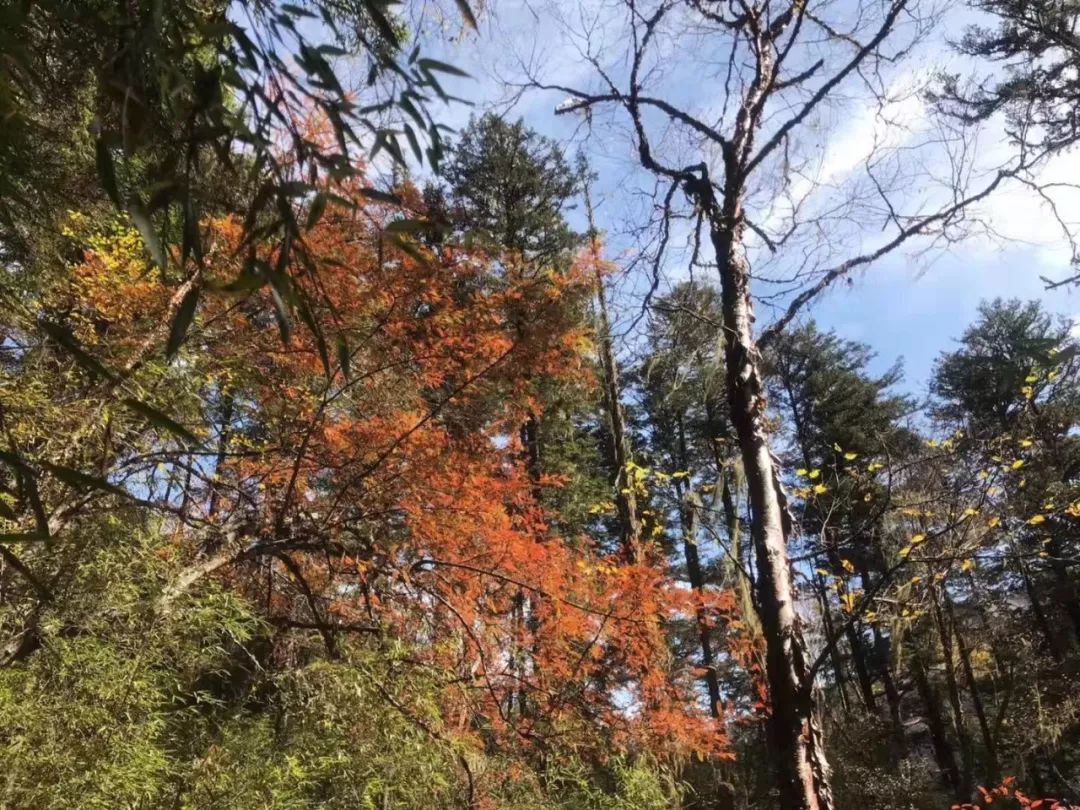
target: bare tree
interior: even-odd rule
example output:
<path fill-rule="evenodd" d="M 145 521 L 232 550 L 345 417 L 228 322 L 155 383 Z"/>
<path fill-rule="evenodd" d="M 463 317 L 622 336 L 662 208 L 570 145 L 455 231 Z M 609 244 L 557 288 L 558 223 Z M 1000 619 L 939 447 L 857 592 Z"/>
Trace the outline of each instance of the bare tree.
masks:
<path fill-rule="evenodd" d="M 908 57 L 936 23 L 935 9 L 917 0 L 858 0 L 852 3 L 806 0 L 619 0 L 592 13 L 577 8 L 565 31 L 592 75 L 576 87 L 546 77 L 534 65 L 525 65 L 518 90 L 551 90 L 565 97 L 556 112 L 608 118 L 615 133 L 619 124 L 629 124 L 636 161 L 657 180 L 656 208 L 662 215 L 654 269 L 661 271 L 672 223 L 690 222 L 691 265 L 701 263 L 709 245 L 721 285 L 728 398 L 746 475 L 771 702 L 771 737 L 781 806 L 787 810 L 833 808 L 828 763 L 812 694 L 815 669 L 804 646 L 787 546 L 793 530 L 776 458 L 771 450 L 759 350 L 832 284 L 902 248 L 949 244 L 973 230 L 975 206 L 1013 177 L 1029 182 L 1042 154 L 1024 151 L 1000 166 L 979 166 L 974 151 L 976 132 L 926 117 Z M 870 110 L 864 143 L 837 157 L 825 144 L 831 115 Z M 766 290 L 755 298 L 778 308 L 774 323 L 755 335 L 752 284 Z"/>

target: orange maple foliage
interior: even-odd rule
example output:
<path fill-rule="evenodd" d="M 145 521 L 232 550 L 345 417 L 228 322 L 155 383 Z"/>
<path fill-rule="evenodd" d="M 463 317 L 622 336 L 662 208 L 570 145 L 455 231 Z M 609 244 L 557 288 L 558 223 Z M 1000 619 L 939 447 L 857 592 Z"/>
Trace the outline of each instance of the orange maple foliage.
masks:
<path fill-rule="evenodd" d="M 206 497 L 186 499 L 182 554 L 220 554 L 220 540 L 205 541 L 206 528 L 242 527 L 246 544 L 223 576 L 267 611 L 269 622 L 319 631 L 330 655 L 343 656 L 343 637 L 359 637 L 386 650 L 388 665 L 426 668 L 440 684 L 445 732 L 478 745 L 571 745 L 602 757 L 638 744 L 669 753 L 727 756 L 724 732 L 701 708 L 694 671 L 671 660 L 665 630 L 668 620 L 703 610 L 731 617 L 735 607 L 729 594 L 698 596 L 674 585 L 660 550 L 648 544 L 634 565 L 603 554 L 589 537 L 559 537 L 523 462 L 519 426 L 543 411 L 542 385 L 590 385 L 587 327 L 578 307 L 593 285 L 589 256 L 563 271 L 526 272 L 521 263 L 463 247 L 400 241 L 386 232 L 387 224 L 419 205 L 415 189 L 404 189 L 405 209 L 370 201 L 356 188 L 352 208 L 333 205 L 303 237 L 309 261 L 288 263 L 288 284 L 320 331 L 296 328 L 285 344 L 273 327 L 275 287 L 239 299 L 223 289 L 242 267 L 241 227 L 229 218 L 204 223 L 206 255 L 199 312 L 182 353 L 184 373 L 201 392 L 204 424 L 196 428 L 216 450 L 194 470 Z M 100 269 L 116 259 L 103 244 L 76 269 L 73 294 L 88 321 L 108 319 L 109 344 L 120 360 L 145 319 L 161 318 L 171 291 L 158 274 L 138 278 L 139 313 L 114 314 L 124 291 L 105 285 Z M 336 338 L 348 353 L 348 374 L 337 359 L 328 375 L 323 361 Z M 271 266 L 277 262 L 276 248 L 258 248 L 257 257 Z"/>
<path fill-rule="evenodd" d="M 1014 806 L 1031 810 L 1068 810 L 1072 807 L 1069 803 L 1054 799 L 1032 799 L 1015 787 L 1016 777 L 1009 776 L 1003 779 L 1000 785 L 993 788 L 977 787 L 982 803 L 972 803 L 956 804 L 952 806 L 951 810 L 980 810 L 996 803 L 1004 807 Z"/>

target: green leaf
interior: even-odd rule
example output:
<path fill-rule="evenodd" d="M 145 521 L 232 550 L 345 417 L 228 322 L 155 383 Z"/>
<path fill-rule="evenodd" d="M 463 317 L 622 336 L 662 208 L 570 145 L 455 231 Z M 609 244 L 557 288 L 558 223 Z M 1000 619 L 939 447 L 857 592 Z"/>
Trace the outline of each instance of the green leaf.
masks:
<path fill-rule="evenodd" d="M 363 6 L 368 15 L 371 17 L 380 35 L 391 45 L 396 49 L 400 45 L 399 36 L 380 7 L 381 3 L 376 0 L 361 0 Z"/>
<path fill-rule="evenodd" d="M 177 436 L 193 446 L 201 446 L 201 441 L 185 427 L 162 412 L 135 398 L 125 398 L 122 403 L 127 407 L 145 419 L 154 426 L 165 430 Z"/>
<path fill-rule="evenodd" d="M 345 379 L 350 379 L 350 372 L 351 356 L 348 344 L 344 336 L 339 334 L 336 339 L 336 352 L 338 361 Z"/>
<path fill-rule="evenodd" d="M 386 233 L 407 234 L 411 234 L 428 232 L 433 228 L 432 223 L 426 220 L 414 219 L 407 219 L 395 220 L 387 224 L 384 230 Z"/>
<path fill-rule="evenodd" d="M 420 58 L 417 63 L 420 68 L 426 72 L 439 72 L 465 78 L 471 78 L 469 74 L 461 69 L 442 61 L 428 58 Z"/>
<path fill-rule="evenodd" d="M 22 487 L 33 512 L 38 532 L 43 534 L 47 537 L 49 533 L 49 527 L 48 518 L 43 505 L 33 472 L 24 467 L 20 474 Z"/>
<path fill-rule="evenodd" d="M 122 209 L 122 204 L 117 184 L 115 169 L 110 150 L 102 138 L 98 138 L 95 145 L 97 168 L 100 181 L 107 194 L 117 208 Z"/>
<path fill-rule="evenodd" d="M 78 364 L 93 376 L 109 380 L 115 380 L 115 376 L 97 360 L 82 348 L 76 338 L 65 328 L 58 324 L 43 319 L 38 323 L 44 331 L 67 351 Z"/>
<path fill-rule="evenodd" d="M 163 270 L 167 265 L 167 256 L 164 245 L 161 241 L 145 208 L 137 201 L 133 201 L 129 206 L 128 211 L 132 220 L 139 232 L 153 261 Z"/>
<path fill-rule="evenodd" d="M 467 0 L 455 0 L 457 6 L 462 16 L 468 25 L 475 30 L 478 28 L 478 22 Z"/>
<path fill-rule="evenodd" d="M 41 466 L 58 479 L 72 487 L 81 490 L 94 489 L 113 494 L 128 497 L 129 493 L 117 486 L 100 477 L 90 475 L 75 469 L 45 461 L 40 461 Z"/>
<path fill-rule="evenodd" d="M 393 205 L 398 205 L 402 202 L 399 197 L 391 193 L 385 192 L 372 188 L 361 188 L 360 194 L 369 199 L 380 202 Z"/>
<path fill-rule="evenodd" d="M 10 543 L 41 542 L 47 541 L 51 538 L 48 534 L 37 531 L 31 531 L 23 533 L 0 533 L 0 543 Z"/>
<path fill-rule="evenodd" d="M 250 255 L 246 261 L 238 276 L 227 284 L 223 285 L 220 289 L 227 293 L 241 294 L 261 289 L 267 282 L 273 271 L 265 260 Z"/>
<path fill-rule="evenodd" d="M 289 307 L 286 301 L 292 297 L 289 287 L 289 279 L 287 275 L 276 271 L 269 276 L 271 298 L 274 308 L 274 312 L 278 325 L 282 343 L 289 344 L 291 335 L 291 327 L 289 319 Z"/>
<path fill-rule="evenodd" d="M 48 535 L 48 521 L 35 480 L 35 473 L 25 461 L 16 453 L 5 451 L 0 451 L 0 460 L 12 467 L 16 475 L 23 494 L 30 503 L 39 532 Z"/>
<path fill-rule="evenodd" d="M 291 3 L 285 3 L 280 6 L 282 11 L 297 17 L 314 18 L 316 16 L 313 12 Z"/>
<path fill-rule="evenodd" d="M 417 246 L 400 235 L 396 234 L 390 234 L 389 240 L 395 247 L 410 257 L 420 265 L 424 267 L 431 267 L 431 258 L 426 254 L 417 248 Z"/>
<path fill-rule="evenodd" d="M 309 208 L 305 226 L 309 230 L 315 227 L 321 219 L 326 209 L 328 200 L 328 195 L 324 192 L 319 192 L 314 197 Z"/>
<path fill-rule="evenodd" d="M 312 311 L 307 297 L 300 287 L 297 287 L 297 310 L 301 319 L 314 337 L 321 362 L 327 375 L 330 376 L 330 364 L 328 350 L 323 332 Z"/>
<path fill-rule="evenodd" d="M 166 357 L 170 359 L 175 355 L 183 341 L 192 322 L 195 314 L 200 293 L 200 288 L 193 285 L 181 301 L 170 328 L 170 332 L 166 348 Z"/>
<path fill-rule="evenodd" d="M 423 153 L 419 141 L 412 128 L 407 124 L 403 124 L 403 129 L 409 142 L 411 148 L 418 163 L 423 163 Z"/>

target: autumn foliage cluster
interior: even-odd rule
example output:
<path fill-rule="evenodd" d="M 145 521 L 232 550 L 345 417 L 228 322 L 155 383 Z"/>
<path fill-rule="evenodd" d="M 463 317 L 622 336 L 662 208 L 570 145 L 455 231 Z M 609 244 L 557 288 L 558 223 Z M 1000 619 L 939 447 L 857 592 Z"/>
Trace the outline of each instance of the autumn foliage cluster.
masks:
<path fill-rule="evenodd" d="M 416 193 L 404 188 L 401 206 L 369 201 L 359 192 L 348 206 L 332 204 L 304 234 L 308 262 L 287 265 L 287 286 L 240 296 L 245 273 L 280 260 L 276 252 L 257 249 L 243 270 L 242 227 L 230 217 L 202 222 L 203 257 L 193 280 L 179 290 L 159 269 L 147 266 L 137 231 L 120 221 L 104 226 L 72 211 L 66 234 L 80 257 L 42 299 L 53 312 L 62 312 L 74 341 L 151 402 L 189 400 L 192 409 L 175 420 L 184 432 L 115 414 L 113 385 L 79 381 L 86 369 L 65 363 L 65 380 L 44 385 L 81 387 L 105 418 L 85 428 L 88 443 L 106 442 L 106 480 L 159 511 L 170 541 L 159 553 L 181 566 L 156 607 L 166 615 L 213 576 L 260 608 L 260 619 L 284 632 L 319 638 L 329 659 L 347 658 L 356 644 L 388 649 L 386 666 L 415 669 L 438 684 L 438 736 L 454 739 L 465 751 L 510 750 L 527 757 L 570 747 L 599 763 L 635 747 L 670 756 L 724 756 L 724 727 L 701 710 L 694 695 L 694 667 L 669 655 L 665 626 L 687 611 L 730 607 L 721 595 L 694 598 L 674 584 L 659 546 L 645 538 L 635 561 L 561 525 L 540 495 L 568 482 L 529 470 L 521 426 L 541 418 L 552 389 L 594 390 L 593 332 L 584 316 L 600 258 L 586 250 L 563 269 L 537 268 L 513 255 L 402 238 L 405 226 L 423 213 Z M 158 337 L 196 284 L 199 308 L 176 358 L 167 363 L 146 335 Z M 11 401 L 4 410 L 21 446 L 41 446 L 50 440 L 25 407 Z M 275 295 L 301 302 L 320 329 L 275 327 Z M 412 702 L 387 679 L 385 698 L 409 715 Z M 70 411 L 57 415 L 46 432 L 73 431 Z M 326 349 L 323 333 L 335 336 L 337 351 Z M 301 655 L 284 644 L 277 656 Z"/>

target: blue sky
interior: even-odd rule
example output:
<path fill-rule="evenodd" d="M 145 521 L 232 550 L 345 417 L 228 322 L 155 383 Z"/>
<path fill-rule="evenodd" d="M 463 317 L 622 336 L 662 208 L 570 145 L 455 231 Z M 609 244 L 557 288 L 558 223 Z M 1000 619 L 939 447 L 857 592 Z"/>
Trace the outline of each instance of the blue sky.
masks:
<path fill-rule="evenodd" d="M 996 297 L 1041 298 L 1049 310 L 1068 316 L 1080 315 L 1080 296 L 1066 288 L 1046 292 L 1040 275 L 1059 278 L 1068 274 L 1069 249 L 1051 212 L 1031 190 L 1015 185 L 990 198 L 977 212 L 988 226 L 947 249 L 921 253 L 917 249 L 889 256 L 831 290 L 804 314 L 845 337 L 866 342 L 878 352 L 881 369 L 903 356 L 908 389 L 923 394 L 936 355 L 949 347 L 974 317 L 980 300 Z M 578 119 L 553 114 L 565 94 L 531 91 L 516 97 L 503 82 L 521 77 L 523 63 L 552 83 L 589 87 L 591 70 L 581 57 L 586 44 L 579 32 L 591 26 L 604 58 L 618 71 L 623 47 L 618 19 L 622 4 L 599 0 L 570 4 L 502 0 L 482 17 L 480 30 L 449 46 L 431 36 L 425 50 L 468 71 L 475 78 L 457 83 L 456 91 L 475 102 L 475 110 L 496 109 L 566 144 L 569 150 L 583 149 L 600 178 L 594 188 L 601 228 L 607 229 L 613 257 L 625 261 L 635 255 L 636 241 L 625 234 L 628 225 L 642 220 L 641 191 L 651 188 L 652 178 L 637 168 L 626 121 L 616 115 L 595 117 L 590 128 Z M 944 154 L 934 144 L 931 117 L 915 92 L 939 66 L 967 74 L 976 69 L 949 49 L 945 38 L 957 38 L 972 16 L 954 9 L 919 44 L 912 58 L 882 72 L 881 82 L 895 102 L 883 111 L 868 106 L 857 81 L 843 86 L 845 99 L 819 118 L 814 136 L 804 140 L 800 154 L 808 174 L 846 194 L 860 188 L 861 161 L 876 141 L 896 145 L 920 157 L 919 170 L 906 158 L 896 171 L 898 194 L 907 182 L 913 190 L 912 206 L 941 192 L 933 183 Z M 721 88 L 700 55 L 690 56 L 677 40 L 666 47 L 657 63 L 655 89 L 700 111 L 720 102 Z M 997 122 L 991 122 L 971 144 L 970 169 L 976 178 L 1011 155 Z M 838 224 L 836 242 L 858 246 L 880 242 L 880 224 L 868 217 L 862 230 Z M 645 280 L 639 275 L 621 280 L 613 297 L 625 316 L 636 312 Z M 1080 155 L 1068 154 L 1045 166 L 1039 178 L 1067 182 L 1080 176 Z M 755 215 L 769 222 L 786 210 L 764 187 L 755 198 Z M 674 251 L 665 266 L 665 284 L 685 277 L 685 255 Z M 1058 191 L 1059 212 L 1068 220 L 1070 210 L 1080 211 L 1080 198 Z M 470 111 L 460 108 L 447 111 L 452 125 L 463 125 Z M 771 259 L 781 275 L 790 265 L 790 256 Z M 759 307 L 759 323 L 769 323 L 770 313 Z M 827 192 L 820 203 L 812 196 L 809 205 L 829 205 Z M 693 47 L 704 52 L 704 43 L 694 40 Z M 791 195 L 802 191 L 796 180 Z M 844 20 L 843 2 L 836 13 Z"/>

